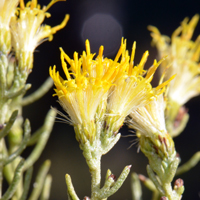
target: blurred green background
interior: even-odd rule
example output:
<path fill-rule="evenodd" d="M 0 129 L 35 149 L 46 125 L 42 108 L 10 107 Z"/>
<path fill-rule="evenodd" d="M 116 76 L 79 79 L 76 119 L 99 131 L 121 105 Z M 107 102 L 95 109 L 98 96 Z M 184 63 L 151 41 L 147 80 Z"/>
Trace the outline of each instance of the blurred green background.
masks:
<path fill-rule="evenodd" d="M 63 19 L 66 13 L 70 13 L 70 19 L 66 27 L 55 35 L 53 42 L 45 42 L 36 49 L 35 54 L 34 68 L 28 80 L 33 85 L 29 92 L 35 91 L 45 80 L 49 76 L 48 71 L 50 66 L 56 65 L 58 70 L 63 74 L 60 62 L 60 56 L 59 47 L 62 47 L 71 58 L 76 50 L 80 55 L 85 48 L 84 44 L 85 38 L 90 40 L 92 53 L 97 52 L 100 45 L 105 45 L 104 57 L 114 58 L 120 45 L 121 37 L 127 38 L 127 48 L 131 51 L 132 44 L 135 40 L 137 43 L 135 59 L 135 64 L 137 64 L 145 51 L 149 50 L 150 56 L 146 64 L 146 68 L 150 67 L 157 55 L 157 50 L 150 45 L 151 39 L 147 26 L 151 24 L 157 27 L 161 33 L 170 36 L 180 23 L 187 16 L 190 18 L 200 11 L 200 0 L 194 0 L 155 1 L 145 0 L 137 1 L 131 0 L 68 0 L 65 2 L 57 2 L 49 11 L 52 16 L 44 23 L 54 26 L 60 23 Z M 52 162 L 50 173 L 53 177 L 53 181 L 51 195 L 51 200 L 59 199 L 63 200 L 67 198 L 67 190 L 64 177 L 66 173 L 70 174 L 76 191 L 80 199 L 90 195 L 90 174 L 77 142 L 74 136 L 73 127 L 66 124 L 59 123 L 55 123 L 54 129 L 48 142 L 47 146 L 33 171 L 36 172 L 43 161 L 49 158 Z M 102 163 L 102 177 L 103 179 L 108 168 L 118 177 L 125 165 L 132 165 L 131 171 L 146 175 L 146 171 L 147 159 L 141 152 L 137 153 L 137 144 L 128 150 L 126 149 L 131 145 L 130 141 L 134 139 L 130 137 L 128 138 L 121 138 L 117 144 L 107 155 L 103 156 Z M 186 162 L 195 152 L 200 150 L 200 98 L 196 97 L 185 105 L 189 108 L 190 120 L 185 130 L 179 137 L 175 138 L 176 149 L 181 157 L 182 163 Z M 29 106 L 24 108 L 24 117 L 30 119 L 33 132 L 42 125 L 45 116 L 50 106 L 57 107 L 61 112 L 62 110 L 57 101 L 57 97 L 52 97 L 53 88 L 43 98 Z M 200 163 L 193 170 L 178 177 L 183 179 L 186 189 L 183 196 L 183 200 L 196 200 L 200 199 Z M 130 175 L 120 190 L 109 199 L 113 200 L 131 200 Z M 143 200 L 151 200 L 151 194 L 147 189 L 143 187 Z M 198 24 L 193 37 L 194 40 L 200 32 L 200 24 Z M 129 130 L 124 126 L 120 131 L 124 135 L 129 134 Z M 39 0 L 38 3 L 42 5 L 47 5 L 50 0 Z M 26 157 L 29 149 L 24 154 Z M 156 76 L 153 84 L 156 84 Z"/>

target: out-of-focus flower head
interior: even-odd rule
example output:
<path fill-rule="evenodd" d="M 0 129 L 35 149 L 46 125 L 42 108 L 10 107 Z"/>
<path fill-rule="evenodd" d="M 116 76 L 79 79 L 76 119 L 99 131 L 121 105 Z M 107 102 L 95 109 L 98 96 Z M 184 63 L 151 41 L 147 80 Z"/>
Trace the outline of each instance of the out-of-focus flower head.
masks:
<path fill-rule="evenodd" d="M 0 51 L 7 53 L 5 54 L 9 53 L 9 52 L 11 48 L 11 43 L 10 27 L 10 21 L 13 16 L 14 16 L 16 8 L 19 2 L 19 0 L 1 0 L 0 3 Z"/>
<path fill-rule="evenodd" d="M 60 0 L 53 0 L 46 6 L 41 9 L 41 5 L 37 4 L 37 0 L 28 1 L 25 7 L 24 0 L 20 0 L 20 7 L 16 10 L 15 15 L 11 20 L 12 42 L 13 47 L 19 62 L 19 67 L 28 69 L 32 69 L 33 57 L 33 53 L 36 47 L 46 40 L 48 39 L 50 42 L 53 38 L 53 34 L 54 34 L 65 26 L 69 19 L 69 15 L 66 15 L 62 23 L 54 27 L 47 25 L 42 25 L 43 22 L 46 16 L 47 18 L 51 16 L 47 11 L 53 4 Z"/>
<path fill-rule="evenodd" d="M 155 44 L 158 50 L 160 58 L 163 58 L 164 56 L 168 56 L 162 64 L 163 67 L 170 65 L 166 79 L 168 79 L 171 75 L 176 74 L 176 78 L 170 83 L 168 94 L 169 99 L 176 102 L 181 106 L 185 104 L 189 100 L 193 97 L 199 95 L 200 91 L 200 65 L 199 61 L 200 57 L 200 37 L 199 35 L 195 41 L 191 40 L 195 28 L 197 24 L 199 19 L 199 15 L 195 15 L 190 21 L 187 17 L 182 21 L 181 26 L 176 29 L 173 33 L 171 39 L 171 44 L 170 42 L 170 38 L 166 36 L 160 34 L 159 30 L 155 27 L 151 26 L 148 27 L 151 32 L 151 35 L 153 39 L 153 44 Z"/>
<path fill-rule="evenodd" d="M 13 17 L 15 13 L 15 10 L 19 2 L 19 0 L 1 0 L 0 5 L 0 29 L 4 28 L 8 30 L 9 28 L 10 21 L 11 17 Z"/>

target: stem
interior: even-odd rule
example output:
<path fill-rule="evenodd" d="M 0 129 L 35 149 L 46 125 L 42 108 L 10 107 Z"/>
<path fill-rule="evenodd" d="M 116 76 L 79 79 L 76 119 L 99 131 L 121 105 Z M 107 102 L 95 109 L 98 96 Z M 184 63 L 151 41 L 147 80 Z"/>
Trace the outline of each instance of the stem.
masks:
<path fill-rule="evenodd" d="M 110 179 L 110 181 L 108 182 L 112 183 L 107 185 L 108 186 L 107 190 L 104 186 L 104 190 L 103 192 L 103 187 L 99 193 L 99 198 L 97 199 L 102 199 L 100 200 L 106 199 L 112 195 L 117 192 L 124 182 L 128 175 L 130 171 L 131 167 L 131 165 L 125 167 L 117 180 L 117 181 L 114 181 L 114 180 L 111 176 Z M 111 181 L 112 178 L 113 180 L 114 182 L 109 182 Z M 106 185 L 106 184 L 104 185 L 105 187 Z M 112 187 L 109 186 L 113 185 L 112 186 Z"/>
<path fill-rule="evenodd" d="M 176 200 L 175 197 L 174 199 L 172 194 L 173 194 L 172 188 L 170 183 L 165 183 L 167 184 L 163 184 L 163 187 L 165 191 L 166 195 L 166 198 L 167 196 L 169 200 Z"/>
<path fill-rule="evenodd" d="M 138 175 L 136 173 L 132 173 L 131 176 L 131 183 L 132 195 L 132 199 L 135 200 L 141 200 L 142 198 L 142 190 L 140 181 Z"/>
<path fill-rule="evenodd" d="M 49 91 L 49 90 L 53 85 L 53 81 L 50 76 L 42 85 L 40 88 L 33 93 L 27 97 L 26 97 L 23 99 L 22 100 L 21 104 L 22 106 L 26 106 L 26 105 L 30 104 L 39 99 Z"/>
<path fill-rule="evenodd" d="M 2 188 L 3 174 L 3 139 L 1 139 L 0 142 L 0 199 L 2 196 Z"/>
<path fill-rule="evenodd" d="M 49 160 L 46 160 L 42 165 L 40 168 L 35 181 L 34 184 L 34 189 L 32 191 L 28 200 L 37 200 L 39 197 L 42 191 L 45 180 L 50 167 L 50 163 L 51 164 Z"/>
<path fill-rule="evenodd" d="M 38 140 L 38 141 L 35 147 L 27 159 L 26 159 L 24 167 L 25 170 L 29 168 L 29 167 L 33 165 L 40 156 L 48 140 L 53 127 L 54 122 L 56 114 L 57 113 L 53 110 L 50 110 L 47 115 L 45 119 L 45 121 L 43 127 L 43 132 Z"/>
<path fill-rule="evenodd" d="M 18 112 L 16 109 L 12 114 L 8 122 L 7 123 L 7 124 L 4 128 L 4 129 L 0 131 L 0 139 L 4 138 L 10 131 L 17 117 L 18 113 Z"/>
<path fill-rule="evenodd" d="M 25 177 L 24 183 L 23 192 L 19 200 L 26 200 L 27 198 L 28 193 L 30 186 L 32 176 L 33 170 L 33 166 L 31 166 L 27 171 Z"/>
<path fill-rule="evenodd" d="M 95 165 L 95 169 L 90 169 L 91 177 L 92 177 L 91 184 L 91 200 L 94 200 L 99 199 L 98 194 L 100 189 L 101 175 L 101 155 L 98 155 L 96 159 Z"/>
<path fill-rule="evenodd" d="M 4 125 L 7 112 L 8 108 L 7 101 L 8 100 L 5 96 L 6 92 L 7 81 L 6 80 L 6 76 L 8 64 L 7 56 L 3 54 L 0 52 L 1 53 L 0 56 L 0 112 L 1 110 L 0 115 L 0 125 Z"/>
<path fill-rule="evenodd" d="M 200 151 L 197 152 L 191 157 L 189 161 L 188 161 L 178 168 L 176 172 L 176 176 L 186 172 L 190 170 L 192 168 L 196 166 L 196 165 L 200 160 Z"/>
<path fill-rule="evenodd" d="M 45 180 L 44 184 L 43 189 L 40 200 L 48 200 L 50 195 L 52 180 L 52 176 L 48 174 Z"/>
<path fill-rule="evenodd" d="M 17 188 L 19 182 L 21 178 L 23 168 L 24 162 L 24 160 L 21 160 L 16 168 L 14 176 L 12 182 L 7 190 L 4 194 L 2 198 L 0 199 L 3 200 L 7 200 L 11 198 L 15 192 Z"/>
<path fill-rule="evenodd" d="M 155 190 L 152 195 L 152 200 L 158 200 L 158 199 L 160 196 L 159 192 L 156 190 Z"/>
<path fill-rule="evenodd" d="M 74 189 L 70 175 L 66 174 L 65 177 L 67 187 L 68 191 L 68 199 L 71 200 L 79 200 L 79 199 Z"/>

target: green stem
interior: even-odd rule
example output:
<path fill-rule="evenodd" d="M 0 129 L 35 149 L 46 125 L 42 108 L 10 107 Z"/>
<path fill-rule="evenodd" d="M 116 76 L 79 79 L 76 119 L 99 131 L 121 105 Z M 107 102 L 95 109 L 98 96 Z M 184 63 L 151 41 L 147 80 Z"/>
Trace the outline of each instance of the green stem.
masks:
<path fill-rule="evenodd" d="M 173 193 L 171 185 L 171 183 L 165 183 L 167 184 L 163 184 L 163 188 L 164 188 L 166 195 L 165 193 L 166 198 L 167 196 L 169 200 L 175 200 L 177 199 L 173 198 L 173 194 L 172 196 Z"/>
<path fill-rule="evenodd" d="M 192 168 L 196 166 L 196 165 L 200 160 L 200 151 L 197 152 L 193 155 L 191 159 L 177 169 L 176 174 L 176 176 L 186 172 L 190 170 Z"/>
<path fill-rule="evenodd" d="M 15 176 L 14 174 L 13 180 L 7 191 L 5 193 L 1 199 L 2 200 L 7 200 L 11 198 L 15 192 L 17 188 L 19 182 L 21 178 L 22 170 L 23 170 L 24 160 L 21 160 L 18 165 L 15 171 Z"/>
<path fill-rule="evenodd" d="M 91 200 L 94 200 L 99 199 L 98 194 L 100 189 L 101 175 L 101 155 L 97 155 L 99 156 L 96 159 L 95 165 L 95 169 L 90 169 L 91 177 L 92 177 L 91 184 Z"/>
<path fill-rule="evenodd" d="M 26 159 L 24 167 L 25 170 L 29 168 L 29 167 L 33 165 L 40 156 L 43 150 L 44 149 L 49 137 L 52 130 L 56 114 L 57 113 L 53 110 L 50 110 L 47 115 L 45 119 L 45 122 L 43 126 L 43 132 L 40 137 L 35 147 L 27 159 Z"/>
<path fill-rule="evenodd" d="M 40 168 L 38 173 L 34 184 L 34 188 L 28 200 L 37 200 L 39 197 L 42 191 L 46 177 L 50 167 L 50 163 L 51 164 L 49 160 L 46 160 L 42 166 Z"/>
<path fill-rule="evenodd" d="M 7 124 L 1 132 L 0 130 L 0 139 L 1 139 L 7 135 L 12 127 L 17 117 L 18 113 L 18 112 L 16 109 L 12 114 L 8 122 L 7 123 Z"/>
<path fill-rule="evenodd" d="M 162 195 L 165 195 L 165 192 L 163 187 L 160 183 L 160 181 L 158 181 L 158 179 L 152 169 L 150 165 L 147 165 L 147 172 L 149 177 L 152 181 L 158 190 Z"/>
<path fill-rule="evenodd" d="M 33 171 L 33 167 L 30 167 L 27 171 L 25 177 L 24 183 L 23 192 L 20 198 L 20 200 L 26 200 L 27 198 L 28 193 L 30 186 L 32 175 Z"/>
<path fill-rule="evenodd" d="M 9 164 L 11 162 L 21 154 L 26 147 L 29 139 L 30 137 L 31 128 L 30 127 L 30 123 L 28 119 L 26 119 L 24 126 L 24 138 L 23 140 L 16 151 L 12 153 L 9 157 L 7 157 L 5 161 L 5 165 Z"/>
<path fill-rule="evenodd" d="M 132 173 L 131 176 L 131 183 L 132 195 L 132 199 L 135 200 L 141 200 L 142 196 L 142 190 L 140 181 L 138 175 L 136 173 Z"/>
<path fill-rule="evenodd" d="M 116 182 L 114 182 L 111 188 L 107 188 L 109 189 L 103 192 L 101 191 L 100 190 L 99 197 L 98 199 L 103 199 L 107 198 L 117 192 L 122 185 L 123 183 L 126 179 L 130 171 L 131 165 L 127 166 L 123 169 L 123 170 Z"/>
<path fill-rule="evenodd" d="M 46 94 L 53 85 L 53 81 L 50 76 L 42 85 L 40 88 L 30 95 L 26 97 L 23 99 L 21 104 L 22 106 L 26 106 L 26 105 L 30 104 L 39 99 L 45 94 Z"/>
<path fill-rule="evenodd" d="M 68 191 L 68 199 L 71 200 L 79 200 L 79 198 L 76 193 L 74 189 L 70 175 L 66 174 L 65 177 L 67 187 Z"/>
<path fill-rule="evenodd" d="M 48 200 L 49 198 L 51 189 L 52 177 L 51 175 L 47 175 L 47 177 L 46 177 L 43 189 L 40 200 Z"/>
<path fill-rule="evenodd" d="M 152 199 L 153 200 L 158 200 L 160 196 L 159 192 L 156 190 L 154 192 L 153 190 Z"/>
<path fill-rule="evenodd" d="M 29 90 L 31 88 L 31 84 L 26 84 L 24 87 L 15 92 L 8 93 L 6 96 L 8 99 L 13 99 L 21 95 L 24 95 L 28 89 Z"/>
<path fill-rule="evenodd" d="M 3 139 L 1 139 L 0 142 L 0 199 L 2 196 L 2 189 L 3 175 Z"/>

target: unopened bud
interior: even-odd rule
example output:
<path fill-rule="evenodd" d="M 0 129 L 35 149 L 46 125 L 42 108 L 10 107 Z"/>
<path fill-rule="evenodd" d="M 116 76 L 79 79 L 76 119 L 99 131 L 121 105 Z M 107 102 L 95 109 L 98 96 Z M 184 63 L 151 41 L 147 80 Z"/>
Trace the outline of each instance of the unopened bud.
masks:
<path fill-rule="evenodd" d="M 115 182 L 116 180 L 116 176 L 113 174 L 112 174 L 107 178 L 112 178 Z"/>
<path fill-rule="evenodd" d="M 168 198 L 164 196 L 159 199 L 161 200 L 168 200 Z"/>
<path fill-rule="evenodd" d="M 131 169 L 132 165 L 128 165 L 128 167 L 127 165 L 128 169 Z"/>
<path fill-rule="evenodd" d="M 138 175 L 139 179 L 143 182 L 146 181 L 146 177 L 144 175 L 140 174 Z"/>
<path fill-rule="evenodd" d="M 0 129 L 1 131 L 4 127 L 4 125 L 2 124 L 0 124 Z"/>
<path fill-rule="evenodd" d="M 85 196 L 83 200 L 89 200 L 91 199 L 87 196 Z"/>
<path fill-rule="evenodd" d="M 179 158 L 180 158 L 180 155 L 177 151 L 176 153 L 176 157 Z"/>
<path fill-rule="evenodd" d="M 184 181 L 183 180 L 179 178 L 179 179 L 176 180 L 174 184 L 174 189 L 177 189 L 183 186 L 184 185 Z"/>
<path fill-rule="evenodd" d="M 174 128 L 180 127 L 179 126 L 184 117 L 188 112 L 188 109 L 186 107 L 182 106 L 179 110 L 174 122 Z"/>

